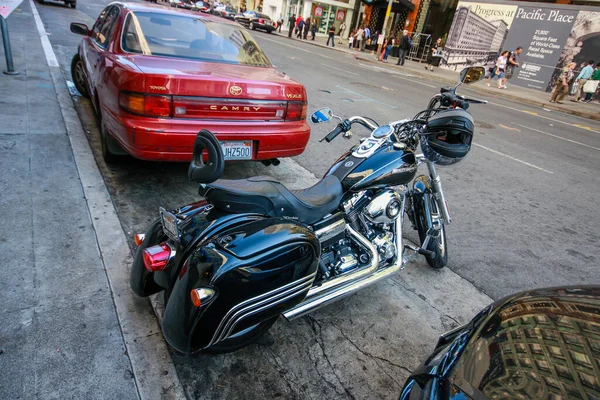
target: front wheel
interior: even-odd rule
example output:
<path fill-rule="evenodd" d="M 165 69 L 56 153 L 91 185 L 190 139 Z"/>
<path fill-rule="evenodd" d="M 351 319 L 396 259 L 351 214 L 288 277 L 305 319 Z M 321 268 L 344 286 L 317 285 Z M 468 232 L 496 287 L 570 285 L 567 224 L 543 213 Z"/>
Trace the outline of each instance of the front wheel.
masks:
<path fill-rule="evenodd" d="M 426 191 L 425 193 L 417 193 L 413 195 L 413 208 L 414 222 L 418 232 L 421 245 L 425 242 L 428 232 L 431 232 L 431 236 L 425 248 L 433 253 L 431 256 L 425 256 L 427 262 L 433 269 L 441 269 L 447 265 L 448 258 L 448 254 L 445 230 L 445 226 L 440 222 L 439 209 L 435 200 L 430 192 Z M 435 224 L 439 224 L 439 229 L 434 229 Z"/>
<path fill-rule="evenodd" d="M 87 98 L 90 97 L 88 92 L 86 80 L 84 72 L 84 66 L 79 54 L 80 53 L 76 53 L 73 58 L 71 64 L 71 73 L 74 85 L 81 95 Z"/>
<path fill-rule="evenodd" d="M 255 27 L 252 21 L 249 23 L 249 29 L 251 30 L 255 30 Z"/>

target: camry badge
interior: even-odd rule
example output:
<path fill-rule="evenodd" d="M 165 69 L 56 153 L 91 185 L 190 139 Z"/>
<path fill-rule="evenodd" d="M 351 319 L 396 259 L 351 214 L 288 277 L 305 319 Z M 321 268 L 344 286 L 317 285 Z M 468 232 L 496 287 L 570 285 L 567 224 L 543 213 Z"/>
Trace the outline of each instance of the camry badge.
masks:
<path fill-rule="evenodd" d="M 231 86 L 229 89 L 230 94 L 236 96 L 241 95 L 243 90 L 242 89 L 241 87 L 237 86 Z"/>

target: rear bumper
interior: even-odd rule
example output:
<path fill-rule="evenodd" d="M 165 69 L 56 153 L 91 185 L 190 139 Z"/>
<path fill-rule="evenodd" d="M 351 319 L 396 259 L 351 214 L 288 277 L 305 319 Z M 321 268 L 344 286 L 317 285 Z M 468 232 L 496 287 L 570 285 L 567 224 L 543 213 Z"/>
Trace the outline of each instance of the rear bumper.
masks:
<path fill-rule="evenodd" d="M 203 129 L 211 131 L 220 141 L 253 140 L 253 160 L 262 160 L 274 158 L 290 157 L 298 155 L 304 151 L 310 136 L 310 128 L 306 121 L 282 122 L 244 122 L 222 121 L 182 120 L 148 118 L 131 116 L 126 118 L 104 111 L 104 122 L 108 131 L 121 145 L 128 153 L 137 158 L 145 160 L 160 161 L 187 162 L 191 160 L 194 141 L 198 132 Z"/>

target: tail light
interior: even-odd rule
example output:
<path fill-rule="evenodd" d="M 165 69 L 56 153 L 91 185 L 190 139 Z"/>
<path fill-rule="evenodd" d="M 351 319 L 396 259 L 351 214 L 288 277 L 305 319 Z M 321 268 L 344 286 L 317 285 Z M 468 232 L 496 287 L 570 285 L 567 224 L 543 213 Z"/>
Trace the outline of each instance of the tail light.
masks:
<path fill-rule="evenodd" d="M 285 121 L 298 121 L 305 120 L 307 112 L 307 102 L 288 102 L 287 111 Z"/>
<path fill-rule="evenodd" d="M 171 257 L 172 251 L 170 247 L 166 243 L 162 243 L 162 244 L 149 247 L 143 250 L 143 258 L 144 264 L 147 270 L 151 272 L 160 271 L 164 269 L 168 262 Z"/>
<path fill-rule="evenodd" d="M 119 98 L 119 104 L 122 109 L 132 114 L 153 117 L 171 117 L 172 104 L 172 100 L 171 96 L 156 95 L 152 95 L 140 93 L 121 92 Z"/>
<path fill-rule="evenodd" d="M 196 307 L 200 307 L 203 303 L 205 304 L 214 297 L 215 293 L 214 289 L 208 288 L 201 288 L 197 289 L 192 289 L 190 293 L 191 303 Z"/>
<path fill-rule="evenodd" d="M 261 18 L 259 18 L 258 21 L 259 24 L 264 24 L 264 20 Z"/>

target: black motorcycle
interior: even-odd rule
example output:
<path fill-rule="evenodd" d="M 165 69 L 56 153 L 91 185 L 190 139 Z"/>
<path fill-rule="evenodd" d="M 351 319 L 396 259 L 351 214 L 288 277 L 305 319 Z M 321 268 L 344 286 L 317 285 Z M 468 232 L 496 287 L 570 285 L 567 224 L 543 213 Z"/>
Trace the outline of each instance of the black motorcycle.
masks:
<path fill-rule="evenodd" d="M 282 313 L 287 320 L 303 316 L 320 307 L 338 300 L 399 271 L 409 261 L 420 253 L 434 269 L 447 265 L 446 225 L 451 220 L 435 165 L 451 165 L 463 159 L 470 150 L 474 127 L 473 119 L 466 110 L 470 103 L 483 102 L 458 96 L 455 89 L 462 83 L 476 82 L 485 76 L 482 66 L 463 69 L 457 87 L 445 88 L 430 101 L 428 108 L 414 117 L 380 126 L 373 119 L 357 116 L 346 119 L 338 118 L 327 108 L 316 111 L 311 118 L 315 124 L 336 118 L 341 121 L 323 140 L 329 142 L 341 134 L 350 139 L 352 126 L 361 125 L 373 133 L 337 160 L 320 182 L 307 189 L 291 191 L 273 178 L 261 176 L 238 180 L 221 180 L 225 161 L 219 142 L 210 132 L 203 130 L 197 136 L 188 173 L 191 180 L 200 183 L 200 193 L 205 200 L 170 211 L 160 208 L 160 218 L 152 224 L 146 233 L 134 236 L 138 248 L 131 272 L 131 287 L 136 294 L 144 297 L 164 290 L 163 334 L 170 345 L 184 354 L 198 351 L 223 352 L 232 351 L 247 345 L 265 333 Z M 421 243 L 419 247 L 405 244 L 402 237 L 402 225 L 405 213 L 418 231 Z M 421 163 L 427 164 L 429 174 L 415 177 Z M 420 142 L 423 154 L 415 153 Z"/>

